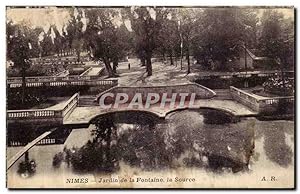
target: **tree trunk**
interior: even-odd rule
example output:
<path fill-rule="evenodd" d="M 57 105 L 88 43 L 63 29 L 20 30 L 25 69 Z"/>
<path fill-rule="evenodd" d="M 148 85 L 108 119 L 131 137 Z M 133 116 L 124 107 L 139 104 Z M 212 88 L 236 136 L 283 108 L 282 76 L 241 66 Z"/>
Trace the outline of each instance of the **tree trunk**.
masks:
<path fill-rule="evenodd" d="M 162 53 L 163 57 L 163 61 L 166 61 L 165 54 L 164 50 Z"/>
<path fill-rule="evenodd" d="M 29 152 L 27 150 L 24 155 L 25 157 L 25 162 L 28 163 L 29 163 Z"/>
<path fill-rule="evenodd" d="M 77 58 L 77 62 L 80 62 L 80 50 L 76 50 Z"/>
<path fill-rule="evenodd" d="M 151 59 L 151 55 L 148 55 L 146 59 L 146 67 L 148 74 L 147 76 L 151 76 L 152 74 L 152 66 Z"/>
<path fill-rule="evenodd" d="M 141 61 L 142 66 L 146 66 L 146 59 L 143 57 L 140 59 Z"/>
<path fill-rule="evenodd" d="M 181 70 L 183 70 L 183 40 L 182 33 L 180 33 L 181 46 L 180 47 L 180 60 Z"/>
<path fill-rule="evenodd" d="M 26 87 L 26 76 L 25 78 L 26 72 L 25 67 L 22 67 L 22 89 L 21 102 L 23 107 L 25 103 L 25 95 L 26 91 L 25 93 Z"/>
<path fill-rule="evenodd" d="M 190 56 L 189 49 L 188 47 L 186 55 L 187 59 L 188 67 L 187 74 L 191 73 L 190 72 Z"/>
<path fill-rule="evenodd" d="M 107 72 L 109 77 L 115 77 L 115 75 L 110 64 L 110 61 L 108 60 L 104 60 L 104 62 L 106 69 Z"/>
<path fill-rule="evenodd" d="M 174 65 L 172 54 L 172 52 L 170 52 L 170 57 L 169 55 L 170 59 L 171 65 Z"/>
<path fill-rule="evenodd" d="M 118 61 L 116 60 L 114 61 L 113 62 L 113 73 L 117 74 L 116 73 L 118 72 L 116 72 L 118 65 Z"/>
<path fill-rule="evenodd" d="M 106 157 L 106 161 L 107 165 L 105 166 L 109 167 L 112 167 L 113 162 L 112 164 L 111 151 L 111 136 L 112 130 L 110 129 L 108 129 L 107 132 L 105 140 L 106 140 L 106 154 L 105 152 Z"/>

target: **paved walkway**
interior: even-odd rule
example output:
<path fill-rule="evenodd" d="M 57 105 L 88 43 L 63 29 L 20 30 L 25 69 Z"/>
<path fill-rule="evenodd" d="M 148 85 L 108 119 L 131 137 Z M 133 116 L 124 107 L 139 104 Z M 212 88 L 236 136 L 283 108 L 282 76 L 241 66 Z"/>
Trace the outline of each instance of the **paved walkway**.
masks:
<path fill-rule="evenodd" d="M 119 85 L 123 86 L 134 85 L 137 81 L 141 80 L 141 78 L 146 71 L 146 68 L 141 66 L 139 60 L 137 59 L 129 59 L 128 62 L 125 62 L 119 63 L 119 65 L 117 69 L 117 72 L 120 77 L 118 77 L 118 81 Z M 128 65 L 130 62 L 130 68 L 129 70 Z"/>
<path fill-rule="evenodd" d="M 131 109 L 120 107 L 117 109 L 107 109 L 105 110 L 100 108 L 100 106 L 82 107 L 76 107 L 69 117 L 64 120 L 64 124 L 88 124 L 90 120 L 99 115 L 114 112 L 130 111 L 134 111 L 149 112 L 161 118 L 165 118 L 169 113 L 175 110 L 182 109 L 186 109 L 186 107 L 180 108 L 175 108 L 171 109 L 167 107 L 165 108 L 160 108 L 160 103 L 153 105 L 147 109 Z M 188 109 L 195 109 L 210 108 L 224 111 L 229 113 L 235 116 L 239 117 L 256 116 L 258 113 L 237 102 L 232 100 L 227 100 L 201 99 L 195 101 L 195 104 Z"/>
<path fill-rule="evenodd" d="M 174 65 L 170 65 L 170 62 L 163 63 L 162 61 L 156 62 L 152 61 L 152 65 L 153 75 L 147 78 L 146 68 L 141 66 L 140 60 L 136 58 L 132 58 L 127 62 L 120 63 L 117 69 L 117 73 L 120 75 L 119 80 L 119 85 L 123 86 L 134 85 L 155 85 L 163 83 L 166 84 L 173 83 L 171 84 L 178 83 L 186 83 L 194 80 L 200 77 L 207 76 L 231 76 L 237 74 L 247 74 L 272 73 L 279 72 L 274 70 L 266 71 L 255 71 L 255 70 L 239 72 L 227 72 L 207 71 L 199 69 L 199 65 L 195 64 L 191 64 L 191 73 L 187 75 L 187 64 L 186 60 L 183 60 L 183 68 L 181 71 L 180 65 L 180 61 L 177 61 L 177 67 L 174 60 Z M 128 67 L 128 63 L 130 63 L 131 69 L 129 71 Z"/>
<path fill-rule="evenodd" d="M 136 59 L 129 59 L 129 61 L 125 63 L 120 63 L 119 67 L 118 67 L 117 71 L 120 76 L 119 78 L 119 82 L 118 82 L 120 86 L 141 85 L 148 85 L 150 86 L 159 84 L 163 83 L 165 84 L 188 83 L 189 81 L 186 76 L 186 71 L 182 70 L 180 70 L 180 68 L 179 63 L 177 67 L 175 65 L 165 64 L 162 62 L 152 62 L 152 76 L 148 77 L 147 76 L 146 68 L 141 66 L 140 60 Z M 128 63 L 130 63 L 131 68 L 129 70 L 128 67 Z"/>
<path fill-rule="evenodd" d="M 104 67 L 92 67 L 92 70 L 88 72 L 85 76 L 97 76 L 99 73 Z"/>

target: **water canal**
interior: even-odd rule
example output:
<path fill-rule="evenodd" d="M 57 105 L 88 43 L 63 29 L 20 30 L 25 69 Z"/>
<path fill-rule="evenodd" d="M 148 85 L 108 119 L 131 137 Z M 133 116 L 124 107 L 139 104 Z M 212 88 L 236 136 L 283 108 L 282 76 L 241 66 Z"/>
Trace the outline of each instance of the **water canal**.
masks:
<path fill-rule="evenodd" d="M 172 112 L 165 120 L 161 120 L 151 115 L 144 113 L 116 113 L 95 118 L 87 129 L 62 130 L 51 136 L 57 143 L 46 145 L 38 145 L 29 150 L 29 160 L 35 163 L 35 170 L 28 174 L 20 173 L 20 163 L 25 160 L 23 156 L 8 172 L 8 178 L 12 180 L 10 184 L 18 180 L 18 185 L 29 186 L 33 183 L 37 186 L 47 180 L 47 184 L 53 186 L 64 185 L 68 179 L 76 177 L 86 177 L 91 185 L 107 177 L 109 181 L 102 186 L 120 187 L 120 183 L 114 183 L 113 178 L 125 175 L 129 177 L 156 177 L 161 178 L 174 177 L 201 179 L 199 187 L 210 187 L 212 183 L 216 186 L 224 186 L 221 177 L 226 177 L 228 187 L 240 178 L 262 177 L 272 174 L 282 178 L 293 173 L 294 149 L 294 122 L 285 120 L 269 121 L 260 121 L 254 118 L 245 118 L 238 122 L 232 122 L 231 117 L 218 111 L 210 110 L 193 111 L 189 110 Z M 11 146 L 7 150 L 7 158 L 12 157 L 22 146 Z M 244 181 L 245 185 L 257 184 L 258 180 Z M 55 179 L 55 177 L 64 175 L 66 179 Z"/>

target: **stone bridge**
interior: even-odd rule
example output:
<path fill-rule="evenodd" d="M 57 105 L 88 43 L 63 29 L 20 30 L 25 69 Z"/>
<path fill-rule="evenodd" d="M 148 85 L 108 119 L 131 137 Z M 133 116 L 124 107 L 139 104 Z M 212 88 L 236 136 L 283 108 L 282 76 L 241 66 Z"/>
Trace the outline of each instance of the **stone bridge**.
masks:
<path fill-rule="evenodd" d="M 19 123 L 35 123 L 58 126 L 61 125 L 66 125 L 70 126 L 74 125 L 89 125 L 91 120 L 98 116 L 118 112 L 141 112 L 148 113 L 158 118 L 164 119 L 166 117 L 172 112 L 188 109 L 196 110 L 201 109 L 212 109 L 217 110 L 236 118 L 252 116 L 258 116 L 262 113 L 273 113 L 277 108 L 281 99 L 294 104 L 294 96 L 282 97 L 263 97 L 255 95 L 234 87 L 230 87 L 228 91 L 230 98 L 224 98 L 224 99 L 213 91 L 201 85 L 193 83 L 184 84 L 163 86 L 122 87 L 116 86 L 105 91 L 99 94 L 94 100 L 98 101 L 100 97 L 107 93 L 111 93 L 115 94 L 120 93 L 128 93 L 129 99 L 133 97 L 135 93 L 142 93 L 143 102 L 149 93 L 167 94 L 168 97 L 173 93 L 196 93 L 195 101 L 193 105 L 185 104 L 180 106 L 177 104 L 173 107 L 167 105 L 163 107 L 158 103 L 152 105 L 148 108 L 142 107 L 128 107 L 128 104 L 124 104 L 116 108 L 113 107 L 104 109 L 100 107 L 98 103 L 94 102 L 90 105 L 81 106 L 79 93 L 74 95 L 59 109 L 12 110 L 7 111 L 7 124 Z M 112 102 L 116 99 L 113 98 L 109 100 Z"/>
<path fill-rule="evenodd" d="M 110 109 L 102 109 L 98 106 L 86 107 L 79 107 L 75 108 L 68 118 L 64 119 L 63 124 L 72 126 L 72 125 L 76 126 L 80 125 L 87 126 L 91 124 L 93 120 L 97 117 L 102 116 L 113 113 L 132 112 L 140 112 L 152 115 L 160 119 L 164 119 L 168 117 L 169 114 L 176 111 L 187 110 L 194 110 L 209 109 L 218 110 L 237 119 L 241 117 L 257 116 L 258 112 L 253 111 L 245 106 L 241 104 L 235 102 L 231 100 L 223 100 L 205 99 L 199 100 L 195 100 L 194 106 L 188 106 L 178 107 L 168 108 L 170 107 L 161 108 L 159 104 L 157 104 L 146 109 L 144 108 L 132 108 L 120 107 L 117 109 L 112 108 Z"/>
<path fill-rule="evenodd" d="M 217 94 L 213 91 L 201 85 L 193 83 L 185 84 L 161 86 L 122 87 L 117 86 L 100 93 L 94 101 L 98 101 L 101 96 L 108 93 L 127 93 L 131 99 L 137 91 L 138 92 L 142 93 L 143 100 L 148 93 L 156 93 L 160 94 L 165 93 L 169 94 L 174 93 L 196 93 L 195 103 L 192 106 L 188 105 L 169 107 L 167 106 L 161 107 L 159 103 L 155 104 L 148 108 L 142 108 L 134 107 L 129 109 L 127 105 L 116 108 L 101 109 L 99 105 L 85 106 L 80 106 L 79 100 L 80 98 L 79 93 L 74 94 L 59 110 L 52 110 L 48 109 L 7 111 L 7 118 L 8 124 L 18 122 L 35 122 L 40 124 L 52 122 L 52 126 L 63 126 L 72 128 L 87 127 L 94 122 L 97 117 L 112 114 L 133 112 L 138 113 L 142 112 L 151 115 L 156 118 L 161 119 L 167 118 L 172 112 L 184 110 L 188 109 L 191 110 L 211 109 L 220 111 L 227 115 L 229 115 L 235 120 L 244 117 L 258 116 L 266 108 L 270 109 L 271 105 L 276 105 L 279 99 L 263 98 L 258 99 L 257 96 L 248 93 L 232 86 L 229 91 L 233 99 L 222 99 L 214 98 Z M 23 154 L 40 141 L 55 130 L 46 132 L 28 144 L 18 153 L 8 161 L 7 169 L 9 169 Z M 294 97 L 287 97 L 287 100 L 294 101 Z"/>
<path fill-rule="evenodd" d="M 185 104 L 179 107 L 178 103 L 171 107 L 169 103 L 165 105 L 167 106 L 161 107 L 159 102 L 150 106 L 149 108 L 143 107 L 128 107 L 128 103 L 118 107 L 119 108 L 113 108 L 101 109 L 100 106 L 96 106 L 76 107 L 69 117 L 64 120 L 63 123 L 65 125 L 89 125 L 91 121 L 95 118 L 99 116 L 113 113 L 124 112 L 141 112 L 150 114 L 158 118 L 163 119 L 167 117 L 171 113 L 177 111 L 189 109 L 193 110 L 206 109 L 212 109 L 221 111 L 234 117 L 254 116 L 258 114 L 257 112 L 252 110 L 245 106 L 232 100 L 222 100 L 212 99 L 217 95 L 214 91 L 201 85 L 194 83 L 189 83 L 185 84 L 170 85 L 152 86 L 129 86 L 125 87 L 117 86 L 109 89 L 101 93 L 97 96 L 95 100 L 99 103 L 99 99 L 104 95 L 108 93 L 114 94 L 114 97 L 108 100 L 110 104 L 115 102 L 115 95 L 119 93 L 125 93 L 129 96 L 128 99 L 130 102 L 136 93 L 141 93 L 143 102 L 145 101 L 149 93 L 156 93 L 160 95 L 160 98 L 164 94 L 170 98 L 172 94 L 177 93 L 196 93 L 194 105 Z"/>
<path fill-rule="evenodd" d="M 251 116 L 257 116 L 260 112 L 252 108 L 245 103 L 240 103 L 234 100 L 214 98 L 217 94 L 215 92 L 201 85 L 194 83 L 183 84 L 163 86 L 122 87 L 118 86 L 109 89 L 99 94 L 95 100 L 98 101 L 101 96 L 108 93 L 118 94 L 119 93 L 126 93 L 131 98 L 137 93 L 141 93 L 144 101 L 147 94 L 152 93 L 162 94 L 165 93 L 168 97 L 173 93 L 196 93 L 195 100 L 193 105 L 186 104 L 178 105 L 178 103 L 171 107 L 168 103 L 163 107 L 158 103 L 152 105 L 148 108 L 142 107 L 128 107 L 128 103 L 116 108 L 113 107 L 105 109 L 101 108 L 97 103 L 87 106 L 81 106 L 79 102 L 80 98 L 79 93 L 74 95 L 59 109 L 54 110 L 50 109 L 22 110 L 7 110 L 7 118 L 8 124 L 19 122 L 24 123 L 38 123 L 40 124 L 45 123 L 57 126 L 60 125 L 89 125 L 90 121 L 97 116 L 117 112 L 143 112 L 151 114 L 159 118 L 163 119 L 168 116 L 169 113 L 176 111 L 188 109 L 198 110 L 199 109 L 213 109 L 218 110 L 237 118 Z M 109 100 L 114 102 L 114 99 Z"/>

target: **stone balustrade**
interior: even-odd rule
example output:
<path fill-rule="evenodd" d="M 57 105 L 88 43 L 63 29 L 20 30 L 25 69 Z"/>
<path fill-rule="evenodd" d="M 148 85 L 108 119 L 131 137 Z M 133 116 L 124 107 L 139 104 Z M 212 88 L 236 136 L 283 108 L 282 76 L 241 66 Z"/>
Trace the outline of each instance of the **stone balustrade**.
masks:
<path fill-rule="evenodd" d="M 77 106 L 79 102 L 79 93 L 76 93 L 66 102 L 62 109 L 57 110 L 45 109 L 41 109 L 21 110 L 8 110 L 7 113 L 7 120 L 29 119 L 53 119 L 57 118 L 59 119 L 63 119 L 69 115 Z"/>
<path fill-rule="evenodd" d="M 203 80 L 215 78 L 223 79 L 242 78 L 261 77 L 272 77 L 276 75 L 280 75 L 282 73 L 279 71 L 274 70 L 272 71 L 256 71 L 238 72 L 226 72 L 222 73 L 218 72 L 212 72 L 207 75 L 199 76 L 198 75 L 197 79 Z M 294 71 L 284 71 L 284 73 L 288 79 L 294 79 Z"/>
<path fill-rule="evenodd" d="M 26 87 L 32 87 L 53 86 L 69 86 L 67 85 L 76 86 L 84 85 L 91 86 L 101 86 L 105 85 L 114 86 L 118 85 L 118 81 L 117 79 L 111 80 L 105 80 L 101 79 L 100 80 L 98 76 L 69 76 L 65 77 L 49 76 L 40 76 L 36 77 L 27 77 L 25 78 L 26 82 Z M 22 87 L 22 78 L 20 77 L 11 77 L 7 78 L 7 84 L 8 88 L 15 88 Z"/>
<path fill-rule="evenodd" d="M 250 108 L 255 111 L 259 113 L 271 113 L 277 111 L 280 101 L 284 101 L 288 103 L 294 103 L 294 96 L 276 97 L 264 97 L 255 95 L 244 91 L 235 87 L 231 86 L 230 89 L 231 94 L 234 100 L 235 100 Z"/>

